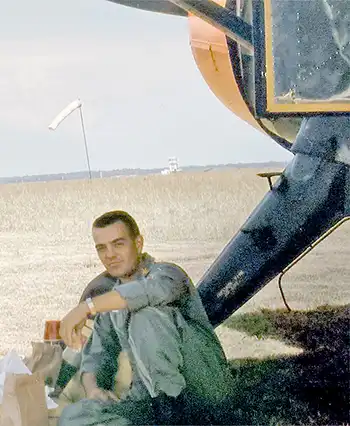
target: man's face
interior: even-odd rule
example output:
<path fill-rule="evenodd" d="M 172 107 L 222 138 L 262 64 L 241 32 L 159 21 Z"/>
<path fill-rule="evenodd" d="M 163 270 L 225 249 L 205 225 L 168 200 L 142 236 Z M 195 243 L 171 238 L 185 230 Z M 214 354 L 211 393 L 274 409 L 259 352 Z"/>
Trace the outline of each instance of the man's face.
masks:
<path fill-rule="evenodd" d="M 133 240 L 130 235 L 127 226 L 121 222 L 117 222 L 104 228 L 93 228 L 92 233 L 98 255 L 101 261 L 110 275 L 114 277 L 122 278 L 132 274 L 137 266 L 139 256 L 142 252 L 143 244 L 143 238 L 140 236 Z"/>

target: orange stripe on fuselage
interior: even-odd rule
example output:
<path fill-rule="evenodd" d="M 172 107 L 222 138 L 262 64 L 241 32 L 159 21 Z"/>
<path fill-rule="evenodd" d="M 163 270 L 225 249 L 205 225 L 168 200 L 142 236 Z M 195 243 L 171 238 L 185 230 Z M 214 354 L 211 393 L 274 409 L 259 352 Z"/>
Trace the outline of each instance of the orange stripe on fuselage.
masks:
<path fill-rule="evenodd" d="M 242 97 L 233 72 L 231 62 L 229 51 L 225 34 L 203 20 L 193 15 L 189 15 L 190 35 L 192 52 L 197 65 L 206 82 L 212 91 L 220 101 L 236 115 L 259 130 L 265 133 L 249 110 L 245 102 Z M 214 0 L 222 6 L 226 6 L 226 0 Z"/>

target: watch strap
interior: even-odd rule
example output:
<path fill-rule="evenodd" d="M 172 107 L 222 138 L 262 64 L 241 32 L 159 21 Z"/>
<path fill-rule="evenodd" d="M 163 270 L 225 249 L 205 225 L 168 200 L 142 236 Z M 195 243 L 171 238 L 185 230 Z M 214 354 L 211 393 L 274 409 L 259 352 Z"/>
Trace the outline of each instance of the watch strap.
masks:
<path fill-rule="evenodd" d="M 97 314 L 94 303 L 93 302 L 91 298 L 92 297 L 90 297 L 86 299 L 86 302 L 90 311 L 91 315 L 95 315 L 94 316 Z"/>

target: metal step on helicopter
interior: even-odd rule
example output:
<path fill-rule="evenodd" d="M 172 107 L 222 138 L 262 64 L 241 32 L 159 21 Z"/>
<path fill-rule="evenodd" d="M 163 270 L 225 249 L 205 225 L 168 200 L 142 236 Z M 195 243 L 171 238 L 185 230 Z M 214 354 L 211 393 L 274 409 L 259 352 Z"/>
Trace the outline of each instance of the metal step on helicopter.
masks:
<path fill-rule="evenodd" d="M 294 156 L 283 172 L 258 174 L 268 179 L 270 189 L 201 279 L 197 287 L 213 327 L 219 325 L 279 274 L 279 285 L 286 307 L 290 310 L 283 293 L 281 282 L 283 275 L 321 241 L 350 218 L 350 11 L 348 0 L 107 0 L 118 4 L 156 13 L 175 15 L 189 21 L 190 43 L 194 59 L 209 88 L 232 113 L 271 138 Z"/>

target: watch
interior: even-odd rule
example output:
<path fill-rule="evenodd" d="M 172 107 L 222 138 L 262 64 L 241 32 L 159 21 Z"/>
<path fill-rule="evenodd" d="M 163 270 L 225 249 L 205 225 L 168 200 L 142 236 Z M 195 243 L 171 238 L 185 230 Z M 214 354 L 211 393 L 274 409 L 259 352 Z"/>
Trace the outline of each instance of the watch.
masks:
<path fill-rule="evenodd" d="M 90 296 L 89 298 L 87 298 L 85 302 L 87 303 L 89 309 L 91 314 L 95 316 L 97 314 L 94 303 L 93 302 Z"/>

